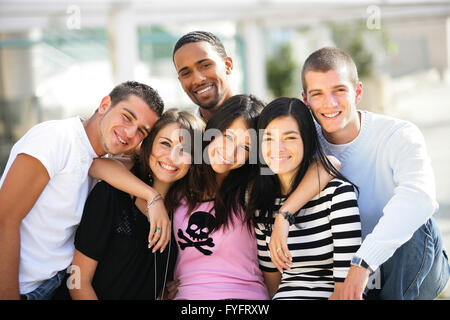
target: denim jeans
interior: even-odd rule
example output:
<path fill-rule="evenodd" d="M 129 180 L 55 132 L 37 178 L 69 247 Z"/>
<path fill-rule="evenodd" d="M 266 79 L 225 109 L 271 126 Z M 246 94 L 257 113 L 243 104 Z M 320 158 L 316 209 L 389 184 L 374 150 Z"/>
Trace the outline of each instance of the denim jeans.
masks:
<path fill-rule="evenodd" d="M 21 300 L 51 300 L 56 289 L 61 285 L 62 281 L 65 277 L 66 273 L 66 270 L 61 270 L 56 275 L 49 279 L 44 281 L 39 287 L 34 290 L 30 292 L 25 294 L 21 294 Z"/>
<path fill-rule="evenodd" d="M 443 247 L 442 236 L 435 221 L 432 217 L 420 228 L 414 233 L 412 238 L 395 251 L 394 255 L 380 266 L 382 289 L 368 293 L 368 299 L 396 300 L 430 300 L 436 298 L 444 289 L 449 278 L 450 268 L 446 251 Z"/>

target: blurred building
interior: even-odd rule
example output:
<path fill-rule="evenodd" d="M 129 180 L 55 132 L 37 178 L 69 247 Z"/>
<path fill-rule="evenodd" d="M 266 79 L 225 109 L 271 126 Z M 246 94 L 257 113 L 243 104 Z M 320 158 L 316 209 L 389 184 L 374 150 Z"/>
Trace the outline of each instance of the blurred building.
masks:
<path fill-rule="evenodd" d="M 35 123 L 49 119 L 62 118 L 78 114 L 88 118 L 98 105 L 102 97 L 108 94 L 114 85 L 126 80 L 135 80 L 147 83 L 159 91 L 167 106 L 192 109 L 193 105 L 181 89 L 172 62 L 172 50 L 177 39 L 185 33 L 194 30 L 207 30 L 216 34 L 223 40 L 229 55 L 233 57 L 235 69 L 233 73 L 235 92 L 252 93 L 268 101 L 272 96 L 266 76 L 266 63 L 284 43 L 289 43 L 297 64 L 292 94 L 300 95 L 300 70 L 302 62 L 312 51 L 325 45 L 345 46 L 361 57 L 359 69 L 369 68 L 364 80 L 369 88 L 363 102 L 366 107 L 383 112 L 391 105 L 396 93 L 413 89 L 423 84 L 423 77 L 416 81 L 412 75 L 425 73 L 430 81 L 447 80 L 450 63 L 450 1 L 366 1 L 258 0 L 198 1 L 154 0 L 150 1 L 128 0 L 59 1 L 55 0 L 1 0 L 0 5 L 0 173 L 3 169 L 12 144 Z"/>

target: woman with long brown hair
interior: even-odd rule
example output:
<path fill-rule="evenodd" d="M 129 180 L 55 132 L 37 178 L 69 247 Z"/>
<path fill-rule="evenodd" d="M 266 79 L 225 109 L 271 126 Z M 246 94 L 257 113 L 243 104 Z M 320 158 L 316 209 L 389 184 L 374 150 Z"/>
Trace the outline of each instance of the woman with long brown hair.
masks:
<path fill-rule="evenodd" d="M 72 274 L 80 277 L 80 286 L 71 288 L 70 293 L 73 299 L 156 299 L 165 285 L 167 277 L 171 277 L 176 257 L 176 246 L 174 241 L 170 241 L 167 249 L 155 252 L 149 249 L 147 239 L 150 227 L 147 215 L 148 207 L 152 205 L 141 198 L 137 198 L 112 186 L 103 180 L 98 183 L 90 194 L 85 205 L 83 216 L 75 237 L 75 253 L 72 266 Z M 187 177 L 191 171 L 192 154 L 187 146 L 186 133 L 194 138 L 196 130 L 201 133 L 204 127 L 202 120 L 188 112 L 171 109 L 165 112 L 155 124 L 147 138 L 143 141 L 137 158 L 130 163 L 132 172 L 145 185 L 151 186 L 157 192 L 163 202 L 170 215 L 178 202 L 176 198 L 187 186 L 188 181 Z M 120 172 L 107 165 L 115 160 L 107 159 L 99 159 L 91 169 L 91 173 L 107 181 L 114 180 Z M 165 230 L 157 229 L 156 233 L 166 232 L 171 233 L 170 227 Z M 128 183 L 124 180 L 122 187 Z"/>

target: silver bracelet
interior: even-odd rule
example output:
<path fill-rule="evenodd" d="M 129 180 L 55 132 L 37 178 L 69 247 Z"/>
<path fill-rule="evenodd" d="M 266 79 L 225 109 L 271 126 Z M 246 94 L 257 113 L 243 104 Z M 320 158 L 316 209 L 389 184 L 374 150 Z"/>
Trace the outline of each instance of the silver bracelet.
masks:
<path fill-rule="evenodd" d="M 156 195 L 149 203 L 148 201 L 147 208 L 147 212 L 149 211 L 151 206 L 157 201 L 162 199 L 162 196 L 160 194 Z"/>

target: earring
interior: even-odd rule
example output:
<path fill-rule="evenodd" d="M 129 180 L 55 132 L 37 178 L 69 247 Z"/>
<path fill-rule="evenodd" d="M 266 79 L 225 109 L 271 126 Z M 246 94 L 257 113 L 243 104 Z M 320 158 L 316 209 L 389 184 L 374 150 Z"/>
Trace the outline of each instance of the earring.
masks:
<path fill-rule="evenodd" d="M 227 69 L 226 72 L 227 75 L 231 74 L 231 70 L 229 69 Z"/>
<path fill-rule="evenodd" d="M 149 178 L 149 185 L 151 185 L 152 186 L 154 181 L 152 173 L 150 172 L 148 176 Z"/>

